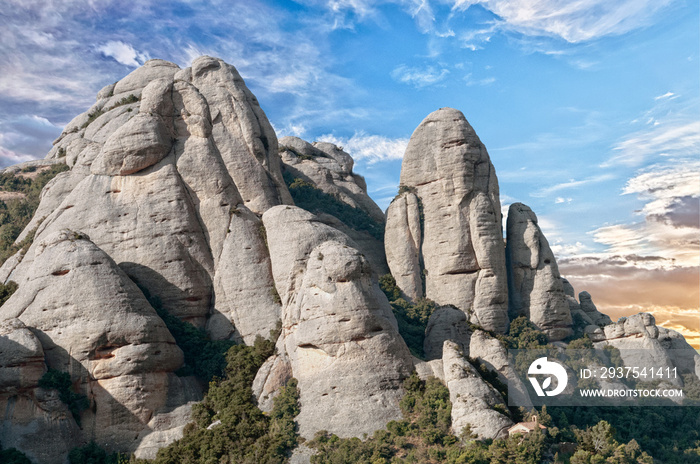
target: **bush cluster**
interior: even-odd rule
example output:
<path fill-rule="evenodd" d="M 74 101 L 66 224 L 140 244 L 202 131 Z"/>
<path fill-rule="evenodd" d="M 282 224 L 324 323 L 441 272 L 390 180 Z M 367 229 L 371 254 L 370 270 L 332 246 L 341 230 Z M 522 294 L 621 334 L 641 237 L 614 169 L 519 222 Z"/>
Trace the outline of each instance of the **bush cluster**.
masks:
<path fill-rule="evenodd" d="M 306 210 L 315 214 L 320 213 L 324 213 L 329 214 L 335 217 L 351 228 L 360 231 L 364 231 L 368 233 L 377 240 L 383 240 L 384 232 L 384 225 L 376 221 L 363 210 L 349 205 L 332 195 L 328 194 L 317 188 L 312 184 L 301 179 L 295 178 L 289 173 L 285 171 L 283 174 L 286 183 L 296 206 Z"/>
<path fill-rule="evenodd" d="M 211 340 L 205 331 L 197 328 L 190 324 L 170 314 L 164 307 L 159 297 L 151 295 L 147 289 L 140 287 L 144 294 L 163 321 L 184 354 L 184 365 L 175 373 L 180 376 L 195 375 L 207 384 L 214 378 L 223 376 L 226 365 L 225 352 L 235 344 L 231 340 Z"/>
<path fill-rule="evenodd" d="M 274 399 L 274 406 L 269 415 L 259 410 L 254 401 L 251 386 L 256 373 L 262 364 L 274 351 L 273 342 L 258 337 L 253 346 L 236 345 L 230 348 L 226 355 L 227 363 L 225 379 L 213 379 L 205 399 L 193 408 L 194 422 L 186 426 L 184 437 L 159 452 L 153 464 L 206 463 L 274 464 L 286 462 L 289 453 L 297 444 L 296 426 L 293 419 L 299 412 L 297 382 L 292 378 Z"/>
<path fill-rule="evenodd" d="M 414 303 L 410 303 L 401 297 L 401 292 L 397 285 L 395 280 L 390 273 L 380 277 L 379 282 L 380 287 L 389 300 L 394 314 L 397 320 L 400 335 L 402 336 L 412 354 L 420 359 L 424 359 L 424 352 L 423 345 L 425 337 L 425 332 L 430 316 L 437 306 L 433 301 L 426 298 L 417 299 Z"/>
<path fill-rule="evenodd" d="M 20 199 L 0 201 L 0 264 L 5 262 L 8 258 L 21 249 L 27 249 L 33 241 L 34 232 L 30 233 L 24 241 L 16 245 L 13 243 L 31 220 L 39 205 L 41 191 L 48 182 L 60 173 L 70 169 L 64 164 L 56 164 L 41 172 L 33 179 L 28 178 L 9 173 L 0 174 L 0 190 L 4 191 L 24 193 L 25 197 Z"/>
<path fill-rule="evenodd" d="M 49 368 L 47 372 L 39 379 L 38 386 L 45 389 L 55 389 L 58 391 L 60 400 L 67 405 L 77 424 L 81 426 L 80 414 L 82 410 L 86 409 L 89 405 L 86 395 L 75 393 L 72 388 L 71 378 L 69 373 L 59 371 L 55 369 Z"/>

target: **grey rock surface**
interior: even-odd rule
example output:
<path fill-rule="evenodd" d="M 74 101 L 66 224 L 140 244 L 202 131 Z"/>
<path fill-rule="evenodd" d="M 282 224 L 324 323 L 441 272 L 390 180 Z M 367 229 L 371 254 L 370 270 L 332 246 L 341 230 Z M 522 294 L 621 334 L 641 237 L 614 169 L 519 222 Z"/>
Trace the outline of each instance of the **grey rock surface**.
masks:
<path fill-rule="evenodd" d="M 48 367 L 71 374 L 72 381 L 95 407 L 82 413 L 82 438 L 95 441 L 111 450 L 127 448 L 156 411 L 166 404 L 168 373 L 182 366 L 183 356 L 164 324 L 136 286 L 109 256 L 82 235 L 66 230 L 46 235 L 34 248 L 35 258 L 26 278 L 19 282 L 19 288 L 3 306 L 0 315 L 5 320 L 19 320 L 32 330 L 41 344 Z"/>
<path fill-rule="evenodd" d="M 506 347 L 497 339 L 482 330 L 477 330 L 472 333 L 470 340 L 468 355 L 473 358 L 479 361 L 489 369 L 497 374 L 500 381 L 504 384 L 509 386 L 509 394 L 515 404 L 521 405 L 528 408 L 533 407 L 526 388 L 510 361 Z"/>
<path fill-rule="evenodd" d="M 422 241 L 421 207 L 419 198 L 413 192 L 404 192 L 396 197 L 387 208 L 387 219 L 385 231 L 385 247 L 387 262 L 391 263 L 391 271 L 405 299 L 411 301 L 424 297 L 424 279 L 421 253 Z"/>
<path fill-rule="evenodd" d="M 364 178 L 353 172 L 354 161 L 352 157 L 334 144 L 321 142 L 309 143 L 297 137 L 284 137 L 280 142 L 280 154 L 284 176 L 310 183 L 316 188 L 352 207 L 364 211 L 379 227 L 384 227 L 385 215 L 367 193 Z M 381 275 L 389 272 L 384 253 L 384 242 L 366 231 L 354 230 L 338 220 L 328 218 L 325 222 L 350 236 L 364 255 L 369 259 L 375 272 Z"/>
<path fill-rule="evenodd" d="M 431 315 L 428 322 L 425 333 L 424 346 L 424 352 L 426 360 L 432 360 L 441 358 L 443 353 L 443 348 L 444 342 L 448 340 L 457 344 L 463 353 L 469 354 L 471 332 L 467 318 L 465 313 L 454 307 L 450 306 L 442 306 L 435 309 Z"/>
<path fill-rule="evenodd" d="M 502 333 L 506 331 L 508 324 L 505 255 L 502 233 L 499 194 L 495 171 L 484 146 L 462 113 L 450 108 L 443 108 L 432 113 L 422 121 L 411 137 L 403 160 L 400 181 L 402 186 L 416 195 L 422 207 L 423 217 L 423 235 L 420 250 L 422 272 L 425 276 L 426 296 L 441 305 L 453 304 L 470 315 L 471 321 L 488 329 Z M 407 296 L 420 294 L 416 283 L 414 262 L 415 246 L 408 246 L 403 242 L 385 240 L 389 265 Z M 388 217 L 387 230 L 406 228 L 394 222 L 407 222 L 401 212 L 402 205 L 398 204 Z M 397 237 L 401 234 L 397 231 L 388 236 Z"/>
<path fill-rule="evenodd" d="M 598 311 L 597 308 L 593 302 L 590 294 L 584 291 L 579 293 L 580 310 L 592 323 L 599 326 L 604 326 L 613 323 L 609 316 Z"/>
<path fill-rule="evenodd" d="M 554 255 L 538 224 L 536 215 L 529 207 L 521 203 L 512 203 L 509 208 L 507 223 L 507 242 L 506 251 L 508 271 L 509 309 L 512 318 L 524 315 L 538 328 L 546 333 L 551 341 L 561 340 L 573 334 L 571 313 Z"/>
<path fill-rule="evenodd" d="M 605 335 L 604 339 L 593 344 L 597 348 L 601 348 L 607 345 L 612 346 L 620 350 L 620 354 L 626 366 L 635 367 L 644 367 L 653 366 L 657 368 L 677 368 L 679 374 L 693 374 L 700 379 L 700 354 L 688 344 L 680 334 L 672 330 L 657 326 L 653 315 L 649 313 L 640 313 L 632 316 L 621 318 L 618 322 L 607 325 L 602 329 Z M 679 377 L 669 379 L 675 385 L 683 385 L 683 380 Z"/>
<path fill-rule="evenodd" d="M 502 397 L 495 388 L 483 380 L 476 370 L 465 357 L 457 344 L 445 340 L 443 358 L 445 381 L 450 393 L 450 399 L 452 403 L 452 430 L 455 435 L 460 436 L 466 427 L 479 439 L 494 439 L 507 437 L 507 429 L 513 425 L 512 420 L 497 409 L 506 412 L 508 409 Z"/>
<path fill-rule="evenodd" d="M 291 373 L 299 381 L 301 412 L 296 419 L 301 437 L 311 438 L 318 430 L 326 430 L 342 437 L 359 436 L 372 433 L 390 421 L 403 417 L 397 404 L 403 393 L 401 383 L 413 369 L 412 357 L 397 330 L 397 325 L 386 298 L 379 288 L 369 263 L 353 245 L 352 241 L 337 230 L 320 222 L 310 213 L 295 207 L 277 206 L 267 211 L 263 216 L 272 259 L 273 275 L 283 303 L 282 333 L 277 344 L 279 354 L 288 358 Z"/>

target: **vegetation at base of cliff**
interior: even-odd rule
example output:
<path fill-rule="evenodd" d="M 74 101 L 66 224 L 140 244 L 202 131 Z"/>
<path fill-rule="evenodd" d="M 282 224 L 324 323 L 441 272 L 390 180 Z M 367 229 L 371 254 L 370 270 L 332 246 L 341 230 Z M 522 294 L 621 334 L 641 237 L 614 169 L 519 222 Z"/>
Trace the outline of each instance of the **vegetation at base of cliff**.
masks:
<path fill-rule="evenodd" d="M 591 429 L 602 421 L 608 422 L 615 440 L 629 443 L 623 446 L 634 448 L 652 455 L 657 461 L 666 464 L 700 464 L 700 407 L 676 407 L 672 406 L 660 407 L 586 407 L 559 407 L 550 409 L 550 413 L 559 427 L 584 430 Z M 582 444 L 581 449 L 571 459 L 570 464 L 588 464 L 630 462 L 652 463 L 651 459 L 632 461 L 621 461 L 614 457 L 620 453 L 617 443 L 612 444 L 605 440 L 605 453 L 593 453 L 592 447 L 595 441 L 579 434 L 576 439 Z M 595 454 L 604 455 L 602 459 Z M 611 452 L 612 456 L 604 457 Z"/>
<path fill-rule="evenodd" d="M 130 462 L 134 462 L 124 455 L 119 453 L 108 454 L 107 452 L 94 442 L 92 442 L 84 446 L 72 449 L 68 455 L 68 460 L 70 464 L 127 464 Z"/>
<path fill-rule="evenodd" d="M 89 404 L 86 396 L 81 394 L 75 393 L 72 388 L 71 378 L 69 373 L 59 371 L 55 369 L 49 368 L 47 372 L 39 379 L 38 386 L 45 389 L 54 389 L 58 391 L 60 400 L 67 405 L 77 424 L 81 426 L 80 413 L 81 411 L 88 408 Z"/>
<path fill-rule="evenodd" d="M 374 464 L 407 463 L 435 464 L 439 463 L 456 464 L 504 464 L 509 463 L 540 464 L 545 448 L 545 436 L 538 432 L 528 436 L 495 441 L 476 441 L 467 427 L 459 438 L 451 434 L 451 406 L 448 389 L 437 379 L 433 378 L 423 381 L 414 374 L 403 383 L 406 393 L 400 404 L 404 419 L 387 423 L 386 430 L 377 430 L 372 437 L 364 441 L 357 438 L 342 439 L 321 431 L 307 445 L 319 451 L 311 459 L 312 464 Z"/>
<path fill-rule="evenodd" d="M 193 407 L 193 422 L 186 426 L 183 438 L 160 450 L 153 464 L 205 463 L 276 464 L 286 462 L 288 454 L 297 444 L 297 436 L 294 418 L 299 412 L 297 381 L 292 378 L 274 399 L 274 406 L 270 414 L 263 413 L 254 402 L 251 387 L 256 373 L 265 360 L 275 352 L 273 342 L 258 337 L 253 346 L 236 345 L 230 348 L 226 356 L 227 362 L 225 379 L 214 379 L 203 401 Z"/>
<path fill-rule="evenodd" d="M 389 300 L 394 314 L 397 320 L 400 335 L 402 336 L 412 354 L 420 359 L 424 359 L 424 354 L 423 345 L 425 337 L 425 332 L 430 316 L 437 306 L 433 301 L 426 298 L 418 299 L 415 303 L 411 304 L 401 297 L 401 292 L 397 285 L 395 280 L 391 274 L 387 274 L 380 277 L 379 282 L 380 287 Z"/>
<path fill-rule="evenodd" d="M 208 384 L 214 377 L 223 377 L 226 366 L 226 352 L 235 344 L 231 340 L 211 340 L 205 331 L 197 328 L 192 325 L 170 314 L 163 306 L 161 299 L 156 296 L 152 296 L 147 289 L 140 287 L 150 304 L 165 323 L 167 328 L 173 336 L 177 344 L 183 352 L 185 364 L 175 373 L 180 376 L 194 375 Z"/>
<path fill-rule="evenodd" d="M 0 443 L 0 463 L 5 464 L 32 464 L 31 460 L 23 453 L 18 450 L 14 448 L 10 448 L 6 450 L 2 448 Z"/>
<path fill-rule="evenodd" d="M 522 436 L 518 434 L 503 440 L 475 440 L 469 429 L 465 428 L 459 438 L 450 434 L 450 419 L 451 405 L 447 388 L 435 377 L 422 382 L 415 374 L 403 383 L 407 393 L 400 403 L 404 420 L 389 422 L 385 430 L 379 430 L 370 438 L 364 441 L 357 438 L 342 439 L 322 431 L 306 445 L 316 449 L 318 453 L 310 458 L 313 464 L 392 464 L 396 463 L 435 464 L 439 463 L 456 464 L 539 464 L 543 462 L 562 464 L 653 464 L 653 460 L 633 438 L 625 444 L 619 439 L 628 439 L 616 431 L 608 422 L 601 420 L 583 428 L 570 425 L 565 414 L 559 414 L 562 418 L 555 422 L 545 408 L 537 414 L 539 423 L 548 426 L 546 434 L 538 431 Z M 696 462 L 689 460 L 673 462 Z"/>
<path fill-rule="evenodd" d="M 364 231 L 368 233 L 377 240 L 383 240 L 384 234 L 384 225 L 376 221 L 363 210 L 349 205 L 332 195 L 328 194 L 317 188 L 312 184 L 301 179 L 293 177 L 289 172 L 285 171 L 283 175 L 285 181 L 296 206 L 306 210 L 315 214 L 320 213 L 325 213 L 335 217 L 351 228 L 360 231 Z"/>
<path fill-rule="evenodd" d="M 31 220 L 39 206 L 40 194 L 45 185 L 59 173 L 69 170 L 68 166 L 64 164 L 56 164 L 41 172 L 33 179 L 9 173 L 0 174 L 0 191 L 23 193 L 25 197 L 12 200 L 0 201 L 0 265 L 22 248 L 26 249 L 31 245 L 34 235 L 33 231 L 21 244 L 13 245 L 16 239 Z"/>

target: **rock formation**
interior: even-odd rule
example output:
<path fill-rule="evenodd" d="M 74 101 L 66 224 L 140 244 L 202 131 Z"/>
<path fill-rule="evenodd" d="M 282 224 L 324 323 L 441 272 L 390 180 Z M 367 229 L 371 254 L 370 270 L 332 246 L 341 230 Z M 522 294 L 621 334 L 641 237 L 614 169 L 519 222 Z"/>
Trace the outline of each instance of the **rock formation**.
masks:
<path fill-rule="evenodd" d="M 164 324 L 136 286 L 109 256 L 80 234 L 65 230 L 47 236 L 35 247 L 35 257 L 25 279 L 19 282 L 19 289 L 2 307 L 3 316 L 12 322 L 21 344 L 31 356 L 19 377 L 18 389 L 38 386 L 36 373 L 43 374 L 43 359 L 49 368 L 70 373 L 72 383 L 95 406 L 82 414 L 82 431 L 72 442 L 95 440 L 112 450 L 129 449 L 148 421 L 167 405 L 170 374 L 183 364 L 182 353 Z M 26 416 L 26 409 L 16 409 L 4 420 L 30 427 L 42 422 L 41 417 Z M 42 456 L 44 446 L 20 435 L 19 440 L 25 450 L 31 449 L 37 457 Z M 23 356 L 11 356 L 15 363 L 22 362 Z M 21 324 L 33 330 L 28 334 Z M 41 402 L 36 399 L 35 404 L 41 410 Z"/>
<path fill-rule="evenodd" d="M 652 366 L 664 368 L 677 368 L 678 374 L 693 374 L 700 379 L 700 354 L 687 343 L 680 333 L 672 330 L 656 326 L 654 315 L 647 313 L 640 313 L 629 317 L 621 318 L 618 322 L 604 326 L 602 334 L 592 337 L 597 348 L 609 345 L 619 349 L 622 358 L 626 366 L 635 366 L 639 367 Z M 672 382 L 678 385 L 684 384 L 680 378 L 672 378 Z"/>
<path fill-rule="evenodd" d="M 0 309 L 0 407 L 6 412 L 0 423 L 1 446 L 18 448 L 40 463 L 63 463 L 71 448 L 94 441 L 109 451 L 133 452 L 138 458 L 153 458 L 159 449 L 181 437 L 194 403 L 202 398 L 200 379 L 175 375 L 185 358 L 169 330 L 174 316 L 206 332 L 209 338 L 251 344 L 258 337 L 276 336 L 276 351 L 259 370 L 251 388 L 261 410 L 270 411 L 278 391 L 293 377 L 298 380 L 301 412 L 296 418 L 300 435 L 310 439 L 320 429 L 346 437 L 362 437 L 401 417 L 402 383 L 415 369 L 421 377 L 436 376 L 450 391 L 453 433 L 459 434 L 467 427 L 480 439 L 501 438 L 512 423 L 501 395 L 470 362 L 485 366 L 511 387 L 508 395 L 518 404 L 532 406 L 498 335 L 506 332 L 510 319 L 523 314 L 554 341 L 571 335 L 572 316 L 581 321 L 597 348 L 614 345 L 628 363 L 649 362 L 624 350 L 646 348 L 656 363 L 700 376 L 700 357 L 677 332 L 657 327 L 652 316 L 643 314 L 613 323 L 597 309 L 586 291 L 576 300 L 572 286 L 559 276 L 556 262 L 531 210 L 522 204 L 512 204 L 508 220 L 508 248 L 504 246 L 497 179 L 486 149 L 460 111 L 444 108 L 429 115 L 413 133 L 403 161 L 400 192 L 388 208 L 386 217 L 368 195 L 364 179 L 353 171 L 353 159 L 338 146 L 285 137 L 280 145 L 269 121 L 233 66 L 205 55 L 184 69 L 162 60 L 152 60 L 98 93 L 96 104 L 68 124 L 45 159 L 4 170 L 15 174 L 24 166 L 47 166 L 63 162 L 70 168 L 45 185 L 36 214 L 15 243 L 35 239 L 0 266 L 1 283 L 16 282 L 19 287 Z M 411 356 L 377 277 L 390 269 L 407 301 L 427 297 L 439 304 L 427 323 L 424 346 L 427 362 Z M 87 408 L 71 411 L 56 389 L 38 387 L 47 371 L 69 377 L 73 392 L 87 398 Z M 300 185 L 334 206 L 325 210 L 308 205 L 293 206 L 292 190 Z M 309 448 L 294 454 L 294 459 L 308 459 Z"/>
<path fill-rule="evenodd" d="M 459 437 L 466 428 L 479 439 L 490 439 L 503 438 L 507 436 L 507 429 L 513 425 L 512 420 L 507 416 L 508 410 L 504 400 L 495 388 L 483 380 L 476 370 L 463 355 L 458 345 L 446 340 L 444 346 L 443 359 L 445 382 L 450 392 L 452 424 L 453 433 Z"/>
<path fill-rule="evenodd" d="M 398 402 L 402 395 L 401 383 L 410 373 L 413 367 L 409 351 L 398 333 L 396 322 L 386 298 L 379 288 L 368 262 L 349 238 L 337 230 L 322 223 L 312 214 L 295 207 L 279 206 L 270 209 L 262 216 L 270 245 L 273 274 L 283 304 L 282 333 L 277 345 L 279 354 L 268 361 L 258 374 L 256 396 L 264 403 L 264 392 L 275 390 L 265 385 L 268 381 L 278 385 L 283 377 L 279 372 L 287 373 L 297 378 L 300 392 L 301 413 L 296 418 L 301 436 L 311 438 L 318 430 L 326 430 L 342 437 L 357 436 L 375 431 L 378 424 L 401 418 Z"/>
<path fill-rule="evenodd" d="M 508 326 L 505 256 L 502 233 L 499 193 L 495 171 L 484 146 L 461 112 L 450 108 L 443 108 L 427 116 L 411 136 L 403 161 L 400 180 L 401 192 L 387 210 L 387 228 L 385 244 L 388 263 L 399 286 L 406 295 L 412 298 L 422 296 L 421 282 L 425 279 L 425 296 L 442 305 L 451 304 L 470 314 L 471 321 L 489 330 L 504 333 Z"/>
<path fill-rule="evenodd" d="M 353 172 L 354 161 L 352 157 L 334 144 L 322 142 L 309 143 L 297 137 L 284 137 L 280 142 L 280 152 L 283 174 L 291 181 L 298 180 L 309 183 L 322 192 L 344 203 L 365 213 L 371 221 L 376 223 L 378 229 L 384 227 L 385 215 L 368 195 L 365 181 L 363 177 Z M 381 275 L 389 272 L 384 253 L 384 244 L 382 239 L 364 230 L 357 230 L 342 222 L 343 217 L 337 218 L 330 215 L 317 213 L 318 217 L 331 226 L 337 228 L 353 239 L 359 249 L 370 262 L 374 271 Z"/>
<path fill-rule="evenodd" d="M 545 332 L 551 340 L 561 340 L 573 334 L 571 313 L 564 291 L 555 258 L 547 241 L 537 223 L 537 217 L 531 209 L 522 203 L 514 203 L 509 208 L 507 223 L 507 237 L 506 256 L 508 273 L 509 311 L 511 317 L 525 316 L 538 328 Z"/>
<path fill-rule="evenodd" d="M 471 336 L 471 331 L 465 313 L 454 307 L 450 306 L 444 306 L 436 308 L 431 315 L 425 332 L 424 347 L 425 359 L 430 360 L 442 358 L 444 342 L 449 340 L 459 346 L 462 352 L 469 354 L 469 347 Z"/>

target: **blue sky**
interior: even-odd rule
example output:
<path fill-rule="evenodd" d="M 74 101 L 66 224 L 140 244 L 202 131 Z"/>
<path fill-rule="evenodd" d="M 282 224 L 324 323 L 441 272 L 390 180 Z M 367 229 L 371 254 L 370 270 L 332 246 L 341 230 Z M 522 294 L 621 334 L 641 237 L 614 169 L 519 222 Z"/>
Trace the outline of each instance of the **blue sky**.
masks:
<path fill-rule="evenodd" d="M 137 2 L 68 0 L 49 2 L 4 1 L 0 7 L 0 157 L 0 166 L 44 156 L 65 123 L 89 107 L 100 87 L 119 79 L 149 58 L 162 58 L 186 67 L 199 54 L 218 56 L 237 67 L 280 135 L 337 142 L 356 158 L 356 171 L 366 176 L 370 195 L 384 208 L 396 193 L 402 153 L 413 130 L 427 114 L 445 105 L 462 110 L 487 147 L 498 174 L 504 208 L 516 200 L 528 204 L 538 215 L 543 229 L 558 256 L 562 273 L 570 277 L 577 290 L 589 290 L 599 307 L 617 316 L 649 309 L 660 323 L 681 329 L 700 344 L 698 297 L 700 162 L 700 10 L 697 0 L 398 0 L 314 0 L 280 1 L 265 0 Z"/>

